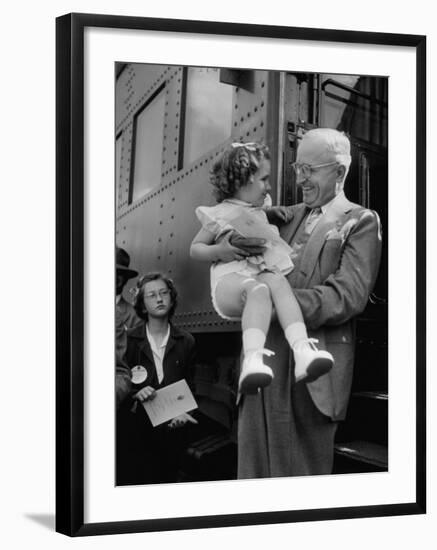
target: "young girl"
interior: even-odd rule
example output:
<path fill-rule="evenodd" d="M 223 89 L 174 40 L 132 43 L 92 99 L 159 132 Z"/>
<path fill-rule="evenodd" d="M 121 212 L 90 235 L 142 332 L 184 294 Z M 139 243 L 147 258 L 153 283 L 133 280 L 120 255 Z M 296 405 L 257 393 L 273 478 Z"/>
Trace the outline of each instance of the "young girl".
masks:
<path fill-rule="evenodd" d="M 332 355 L 316 348 L 314 339 L 309 339 L 299 305 L 285 277 L 294 267 L 290 257 L 291 248 L 280 238 L 278 228 L 269 224 L 263 206 L 269 190 L 270 156 L 267 147 L 256 143 L 232 143 L 213 167 L 211 178 L 218 204 L 211 207 L 200 206 L 195 210 L 202 227 L 191 243 L 190 254 L 192 258 L 211 262 L 211 291 L 214 308 L 221 317 L 230 320 L 242 320 L 244 358 L 239 379 L 239 392 L 252 394 L 271 382 L 273 375 L 272 369 L 263 363 L 263 355 L 272 356 L 273 352 L 264 348 L 266 337 L 270 324 L 273 304 L 280 324 L 294 354 L 296 381 L 312 381 L 329 371 L 333 364 Z M 230 244 L 231 232 L 236 232 L 245 237 L 259 237 L 265 239 L 266 247 L 261 256 L 249 256 L 247 252 Z"/>

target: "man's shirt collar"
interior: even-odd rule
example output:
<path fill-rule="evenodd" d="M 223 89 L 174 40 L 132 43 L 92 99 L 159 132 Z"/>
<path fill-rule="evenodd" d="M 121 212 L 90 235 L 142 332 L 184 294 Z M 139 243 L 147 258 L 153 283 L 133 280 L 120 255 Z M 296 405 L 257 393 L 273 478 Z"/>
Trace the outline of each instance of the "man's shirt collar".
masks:
<path fill-rule="evenodd" d="M 327 203 L 326 204 L 321 206 L 321 210 L 323 214 L 327 214 L 326 213 L 331 207 L 335 202 L 341 199 L 344 199 L 344 191 L 342 190 L 332 199 Z"/>

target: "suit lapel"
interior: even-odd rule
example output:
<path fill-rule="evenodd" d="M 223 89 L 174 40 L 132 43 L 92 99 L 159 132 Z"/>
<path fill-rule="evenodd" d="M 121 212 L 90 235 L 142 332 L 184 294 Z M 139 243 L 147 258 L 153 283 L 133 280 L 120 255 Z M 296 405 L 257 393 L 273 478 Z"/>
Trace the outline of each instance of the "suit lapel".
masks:
<path fill-rule="evenodd" d="M 280 232 L 283 239 L 289 244 L 291 244 L 294 238 L 296 233 L 300 226 L 303 220 L 308 213 L 310 209 L 304 204 L 296 205 L 296 211 L 294 216 L 290 223 L 282 227 Z"/>
<path fill-rule="evenodd" d="M 174 336 L 172 327 L 171 327 L 169 336 L 166 347 L 164 357 L 165 358 L 173 347 L 175 346 L 176 342 Z"/>
<path fill-rule="evenodd" d="M 309 238 L 302 255 L 300 270 L 305 274 L 305 284 L 309 281 L 313 273 L 322 248 L 325 242 L 328 231 L 335 227 L 341 217 L 352 209 L 352 204 L 344 196 L 338 198 L 331 206 L 326 213 L 320 220 L 314 229 Z"/>

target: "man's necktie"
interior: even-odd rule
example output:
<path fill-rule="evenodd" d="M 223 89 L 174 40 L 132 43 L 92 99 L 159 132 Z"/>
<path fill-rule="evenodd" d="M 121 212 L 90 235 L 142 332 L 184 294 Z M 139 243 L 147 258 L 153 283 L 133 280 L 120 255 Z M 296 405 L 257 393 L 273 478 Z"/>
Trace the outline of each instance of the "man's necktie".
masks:
<path fill-rule="evenodd" d="M 305 222 L 305 233 L 310 234 L 311 234 L 322 214 L 322 211 L 320 207 L 316 207 L 311 210 Z"/>

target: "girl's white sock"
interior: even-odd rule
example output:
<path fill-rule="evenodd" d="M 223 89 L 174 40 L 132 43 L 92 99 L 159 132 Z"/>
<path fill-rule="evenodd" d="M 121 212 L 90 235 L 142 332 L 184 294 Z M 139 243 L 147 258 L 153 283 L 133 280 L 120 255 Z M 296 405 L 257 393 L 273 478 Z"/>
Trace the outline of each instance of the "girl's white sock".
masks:
<path fill-rule="evenodd" d="M 255 350 L 263 348 L 266 340 L 266 336 L 264 332 L 260 329 L 254 328 L 250 328 L 243 330 L 242 338 L 243 340 L 243 348 L 245 355 L 249 351 Z"/>
<path fill-rule="evenodd" d="M 308 338 L 307 330 L 305 324 L 302 322 L 296 322 L 289 325 L 284 331 L 285 336 L 291 348 L 300 340 Z"/>

